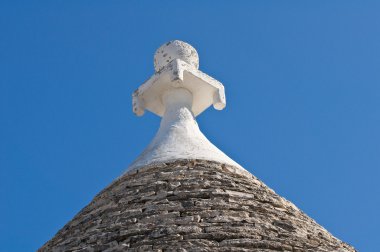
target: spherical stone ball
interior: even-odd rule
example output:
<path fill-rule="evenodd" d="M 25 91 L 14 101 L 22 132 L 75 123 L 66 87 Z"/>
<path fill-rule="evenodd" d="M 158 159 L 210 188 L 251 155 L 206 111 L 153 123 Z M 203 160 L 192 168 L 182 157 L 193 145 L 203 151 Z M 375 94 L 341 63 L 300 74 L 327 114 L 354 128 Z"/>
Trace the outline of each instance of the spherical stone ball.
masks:
<path fill-rule="evenodd" d="M 185 42 L 177 40 L 173 40 L 165 44 L 158 48 L 154 56 L 154 67 L 156 72 L 160 71 L 164 67 L 171 61 L 176 59 L 180 59 L 193 66 L 198 70 L 199 64 L 199 59 L 197 51 L 189 44 Z"/>

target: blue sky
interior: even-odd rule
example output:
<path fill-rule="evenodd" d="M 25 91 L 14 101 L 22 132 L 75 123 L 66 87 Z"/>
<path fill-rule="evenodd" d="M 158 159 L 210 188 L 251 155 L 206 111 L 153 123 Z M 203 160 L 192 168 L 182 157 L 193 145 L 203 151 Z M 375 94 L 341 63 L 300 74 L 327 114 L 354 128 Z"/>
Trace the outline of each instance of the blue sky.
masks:
<path fill-rule="evenodd" d="M 159 124 L 159 117 L 149 113 L 140 118 L 133 115 L 131 107 L 131 93 L 153 73 L 153 53 L 162 43 L 175 39 L 187 41 L 199 51 L 201 70 L 221 81 L 226 87 L 227 107 L 222 111 L 209 109 L 197 118 L 200 127 L 212 142 L 281 195 L 290 200 L 334 235 L 363 251 L 375 251 L 379 248 L 380 178 L 380 6 L 378 1 L 194 1 L 78 1 L 3 1 L 0 5 L 0 214 L 0 251 L 34 251 L 49 239 L 102 189 L 123 172 L 151 140 Z"/>

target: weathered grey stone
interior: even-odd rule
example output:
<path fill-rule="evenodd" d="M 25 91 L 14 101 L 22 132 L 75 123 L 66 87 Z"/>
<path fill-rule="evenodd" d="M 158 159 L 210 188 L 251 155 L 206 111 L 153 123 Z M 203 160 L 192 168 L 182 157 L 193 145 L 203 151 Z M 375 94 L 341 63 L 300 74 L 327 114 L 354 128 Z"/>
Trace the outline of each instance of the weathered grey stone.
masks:
<path fill-rule="evenodd" d="M 222 251 L 325 251 L 356 251 L 352 247 L 334 237 L 290 202 L 281 197 L 252 175 L 236 173 L 234 168 L 217 162 L 197 160 L 180 160 L 155 166 L 144 167 L 140 170 L 128 173 L 118 179 L 100 193 L 50 240 L 39 251 L 54 251 L 58 252 L 69 251 L 95 252 L 100 251 Z"/>

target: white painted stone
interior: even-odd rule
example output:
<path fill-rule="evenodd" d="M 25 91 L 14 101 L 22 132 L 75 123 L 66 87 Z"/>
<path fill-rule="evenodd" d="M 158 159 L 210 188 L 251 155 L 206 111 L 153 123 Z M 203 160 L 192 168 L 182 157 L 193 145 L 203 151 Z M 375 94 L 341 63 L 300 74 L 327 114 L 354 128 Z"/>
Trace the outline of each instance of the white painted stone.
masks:
<path fill-rule="evenodd" d="M 155 137 L 143 153 L 133 162 L 128 171 L 134 170 L 138 168 L 156 163 L 161 163 L 181 159 L 198 159 L 215 161 L 235 166 L 245 171 L 242 167 L 213 145 L 203 134 L 200 130 L 196 121 L 195 117 L 213 104 L 216 109 L 223 109 L 225 106 L 225 101 L 224 88 L 222 84 L 214 79 L 198 70 L 198 56 L 194 48 L 184 42 L 178 41 L 174 41 L 159 48 L 155 56 L 155 67 L 157 72 L 146 82 L 135 91 L 133 95 L 133 110 L 138 115 L 142 115 L 145 109 L 163 117 L 161 123 L 160 127 Z M 165 63 L 164 59 L 171 56 L 171 61 Z"/>
<path fill-rule="evenodd" d="M 192 46 L 187 43 L 178 40 L 174 40 L 167 43 L 158 48 L 154 56 L 154 63 L 155 71 L 158 72 L 170 62 L 175 59 L 181 59 L 192 66 L 197 69 L 199 68 L 199 59 L 197 51 Z"/>

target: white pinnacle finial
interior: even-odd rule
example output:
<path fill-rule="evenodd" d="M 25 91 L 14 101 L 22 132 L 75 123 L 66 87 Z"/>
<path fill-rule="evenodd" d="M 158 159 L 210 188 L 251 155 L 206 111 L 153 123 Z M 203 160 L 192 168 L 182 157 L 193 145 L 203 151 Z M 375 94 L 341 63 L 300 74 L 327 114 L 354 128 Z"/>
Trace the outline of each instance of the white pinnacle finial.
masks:
<path fill-rule="evenodd" d="M 224 90 L 224 86 L 218 81 L 198 70 L 199 60 L 196 50 L 190 45 L 184 42 L 178 40 L 174 40 L 163 45 L 157 50 L 154 57 L 155 73 L 152 77 L 138 88 L 133 95 L 133 110 L 135 114 L 139 116 L 143 115 L 146 109 L 162 117 L 166 109 L 161 98 L 164 92 L 169 89 L 181 87 L 187 89 L 193 96 L 193 105 L 191 109 L 196 117 L 211 105 L 216 109 L 220 110 L 224 108 L 226 104 Z"/>
<path fill-rule="evenodd" d="M 236 167 L 236 172 L 245 170 L 216 147 L 202 134 L 194 117 L 201 113 L 211 105 L 220 110 L 225 107 L 225 101 L 224 86 L 216 80 L 198 70 L 199 62 L 198 54 L 194 48 L 185 42 L 174 40 L 163 45 L 157 50 L 154 57 L 155 73 L 152 77 L 139 87 L 133 94 L 133 109 L 134 113 L 140 116 L 146 109 L 162 117 L 160 128 L 151 143 L 145 150 L 133 163 L 128 170 L 131 171 L 155 163 L 161 163 L 181 159 L 193 159 L 212 160 L 231 165 Z"/>

